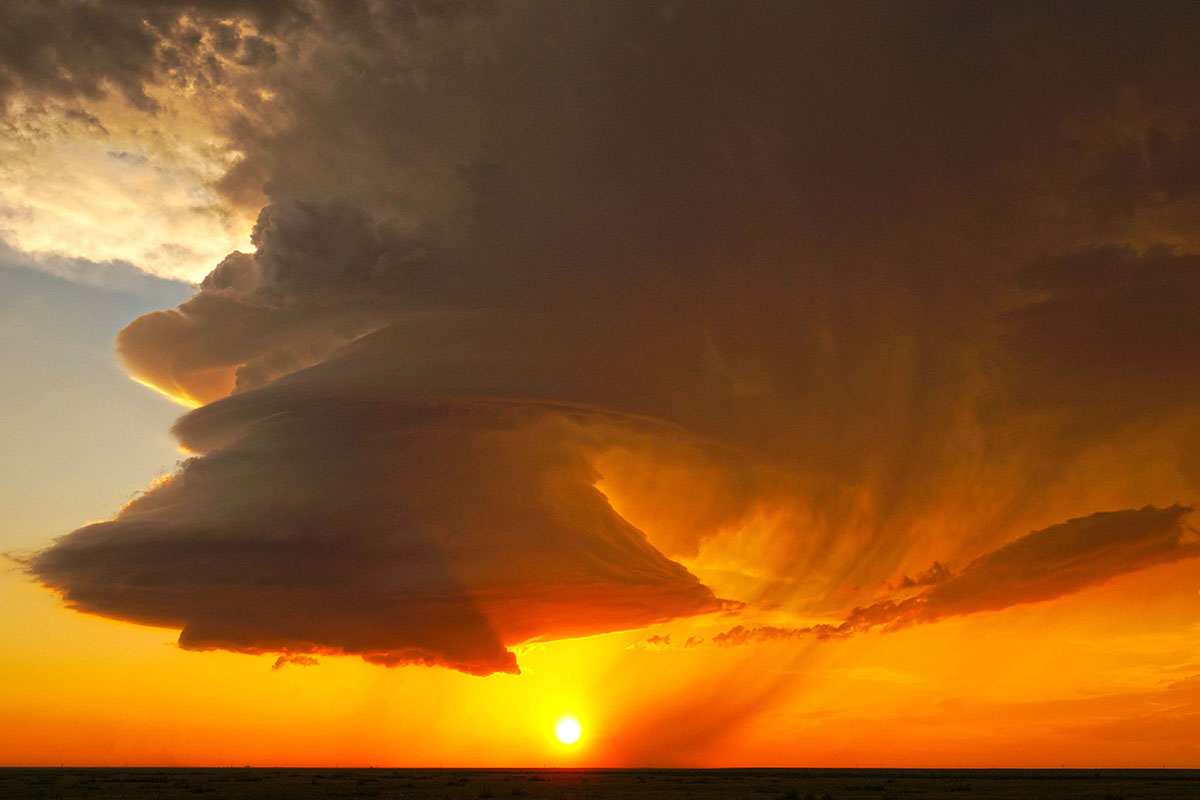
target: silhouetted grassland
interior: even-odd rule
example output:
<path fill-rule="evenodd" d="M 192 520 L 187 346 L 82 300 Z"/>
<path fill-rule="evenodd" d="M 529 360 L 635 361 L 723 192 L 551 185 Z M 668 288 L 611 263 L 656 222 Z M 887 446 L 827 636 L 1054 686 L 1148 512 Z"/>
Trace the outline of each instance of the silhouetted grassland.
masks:
<path fill-rule="evenodd" d="M 500 800 L 506 798 L 558 800 L 606 800 L 624 798 L 667 800 L 915 800 L 922 798 L 968 798 L 1085 800 L 1200 799 L 1200 771 L 1182 770 L 839 770 L 745 769 L 723 770 L 572 770 L 270 769 L 248 768 L 208 769 L 0 768 L 0 800 L 72 800 L 79 797 L 100 800 L 165 800 L 206 797 L 235 800 L 302 800 L 306 798 L 407 798 L 411 800 Z"/>

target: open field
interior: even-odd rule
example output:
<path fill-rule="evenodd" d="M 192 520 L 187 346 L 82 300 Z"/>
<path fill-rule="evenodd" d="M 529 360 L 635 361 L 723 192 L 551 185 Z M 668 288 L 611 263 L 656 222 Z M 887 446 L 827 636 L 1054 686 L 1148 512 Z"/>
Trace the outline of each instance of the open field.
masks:
<path fill-rule="evenodd" d="M 1200 771 L 1182 770 L 851 770 L 808 769 L 652 770 L 272 769 L 248 768 L 200 769 L 0 768 L 0 800 L 69 800 L 80 797 L 101 800 L 164 800 L 202 797 L 265 800 L 301 800 L 305 798 L 409 798 L 413 800 L 498 800 L 516 798 L 559 800 L 606 800 L 610 798 L 652 798 L 656 800 L 863 800 L 939 798 L 1037 798 L 1113 800 L 1200 798 Z"/>

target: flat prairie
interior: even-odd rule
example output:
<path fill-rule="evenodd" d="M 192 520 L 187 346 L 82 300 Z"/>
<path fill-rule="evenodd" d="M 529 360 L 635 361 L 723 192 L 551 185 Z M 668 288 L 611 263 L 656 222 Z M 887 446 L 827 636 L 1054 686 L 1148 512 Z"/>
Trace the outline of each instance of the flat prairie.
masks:
<path fill-rule="evenodd" d="M 74 800 L 168 800 L 210 797 L 221 800 L 303 800 L 309 798 L 406 798 L 412 800 L 495 800 L 517 798 L 556 800 L 608 800 L 612 798 L 645 798 L 656 800 L 918 800 L 922 798 L 961 798 L 1099 800 L 1200 799 L 1200 770 L 935 770 L 913 769 L 726 769 L 704 770 L 646 769 L 594 770 L 570 769 L 302 769 L 246 768 L 0 768 L 0 800 Z"/>

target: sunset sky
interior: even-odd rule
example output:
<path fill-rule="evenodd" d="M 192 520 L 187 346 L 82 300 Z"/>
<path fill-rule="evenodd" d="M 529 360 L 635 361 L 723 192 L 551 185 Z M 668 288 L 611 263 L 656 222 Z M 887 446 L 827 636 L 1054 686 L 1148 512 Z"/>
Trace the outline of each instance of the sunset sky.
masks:
<path fill-rule="evenodd" d="M 1200 767 L 1200 405 L 1200 7 L 1193 3 L 956 3 L 627 0 L 12 0 L 0 4 L 0 749 L 1 765 Z"/>

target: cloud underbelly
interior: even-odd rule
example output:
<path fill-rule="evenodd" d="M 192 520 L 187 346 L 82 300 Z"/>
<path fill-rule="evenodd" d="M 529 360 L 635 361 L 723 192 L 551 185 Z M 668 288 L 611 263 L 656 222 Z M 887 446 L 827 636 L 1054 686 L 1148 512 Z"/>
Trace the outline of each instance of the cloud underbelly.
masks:
<path fill-rule="evenodd" d="M 354 654 L 380 664 L 427 663 L 479 674 L 519 671 L 508 646 L 534 638 L 560 638 L 625 629 L 716 610 L 721 604 L 694 576 L 651 546 L 642 533 L 617 514 L 593 484 L 597 477 L 582 452 L 583 422 L 552 409 L 463 402 L 430 403 L 314 398 L 308 393 L 277 395 L 266 405 L 250 391 L 224 402 L 251 415 L 239 437 L 185 463 L 176 476 L 127 505 L 115 519 L 81 528 L 33 558 L 29 569 L 81 611 L 181 629 L 180 645 L 193 649 L 219 648 L 247 652 L 320 652 Z"/>

